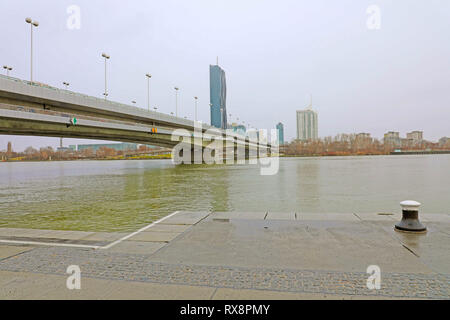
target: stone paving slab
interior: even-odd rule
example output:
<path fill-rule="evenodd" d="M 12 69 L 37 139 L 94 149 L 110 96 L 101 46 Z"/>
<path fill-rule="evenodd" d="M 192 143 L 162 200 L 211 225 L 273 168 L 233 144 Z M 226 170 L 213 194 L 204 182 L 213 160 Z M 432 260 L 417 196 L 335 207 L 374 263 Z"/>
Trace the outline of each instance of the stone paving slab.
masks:
<path fill-rule="evenodd" d="M 181 233 L 185 231 L 191 227 L 191 225 L 187 225 L 167 224 L 163 224 L 159 223 L 144 231 L 146 232 L 150 231 L 151 232 L 170 232 Z"/>
<path fill-rule="evenodd" d="M 29 237 L 18 237 L 11 236 L 7 237 L 0 237 L 0 243 L 7 244 L 14 244 L 14 245 L 18 244 L 31 246 L 46 245 L 51 245 L 60 246 L 58 245 L 67 246 L 102 246 L 108 244 L 108 242 L 102 241 L 80 240 L 75 239 L 55 238 L 54 237 L 48 238 L 37 237 L 33 238 Z"/>
<path fill-rule="evenodd" d="M 55 275 L 0 271 L 0 299 L 22 299 L 69 300 L 88 299 L 119 299 L 123 300 L 132 299 L 167 299 L 176 300 L 180 299 L 199 300 L 205 300 L 210 299 L 216 289 L 205 287 L 181 285 L 151 283 L 128 281 L 117 281 L 102 279 L 97 279 L 81 276 L 81 290 L 69 290 L 66 286 L 67 275 Z"/>
<path fill-rule="evenodd" d="M 446 214 L 420 214 L 420 217 L 419 217 L 422 222 L 441 222 L 450 223 L 450 215 Z"/>
<path fill-rule="evenodd" d="M 257 220 L 264 220 L 268 213 L 266 212 L 214 212 L 210 214 L 210 219 L 238 219 Z"/>
<path fill-rule="evenodd" d="M 127 235 L 127 233 L 111 232 L 94 232 L 94 233 L 83 238 L 82 240 L 99 241 L 106 241 L 111 242 L 119 239 Z"/>
<path fill-rule="evenodd" d="M 148 255 L 152 254 L 166 245 L 166 242 L 156 242 L 134 241 L 126 240 L 106 250 L 109 252 L 125 253 L 132 254 L 139 254 Z"/>
<path fill-rule="evenodd" d="M 149 231 L 151 232 L 142 232 L 128 239 L 128 240 L 133 241 L 155 242 L 167 242 L 171 241 L 181 234 L 182 233 L 166 232 L 153 232 Z"/>
<path fill-rule="evenodd" d="M 321 214 L 323 213 L 307 213 L 297 212 L 297 220 L 304 220 L 325 221 L 359 221 L 361 220 L 352 213 L 327 213 Z"/>
<path fill-rule="evenodd" d="M 295 212 L 268 212 L 267 216 L 264 218 L 267 220 L 297 220 Z"/>
<path fill-rule="evenodd" d="M 39 237 L 46 238 L 62 239 L 69 240 L 81 240 L 95 233 L 91 232 L 76 231 L 54 230 L 49 230 L 49 231 L 36 238 L 41 238 Z"/>
<path fill-rule="evenodd" d="M 179 225 L 194 225 L 209 215 L 209 213 L 207 212 L 191 212 L 181 211 L 183 212 L 179 212 L 173 216 L 158 223 L 159 224 L 164 225 L 168 224 Z"/>
<path fill-rule="evenodd" d="M 144 299 L 167 300 L 209 300 L 212 296 L 216 288 L 212 287 L 187 285 L 183 284 L 165 284 L 142 282 L 118 281 L 111 281 L 111 292 L 104 298 L 109 299 L 122 299 L 126 300 L 131 299 L 135 300 Z"/>
<path fill-rule="evenodd" d="M 393 214 L 389 214 L 371 213 L 355 213 L 355 216 L 361 220 L 364 221 L 396 221 L 396 220 Z"/>
<path fill-rule="evenodd" d="M 12 228 L 0 228 L 0 236 L 4 237 L 13 236 L 20 237 L 41 238 L 45 238 L 47 234 L 52 232 L 53 230 L 38 229 Z"/>
<path fill-rule="evenodd" d="M 74 240 L 80 240 L 95 233 L 93 232 L 74 231 L 58 230 L 34 229 L 8 228 L 0 228 L 0 237 L 4 238 L 11 237 L 25 238 L 36 239 L 51 239 Z"/>

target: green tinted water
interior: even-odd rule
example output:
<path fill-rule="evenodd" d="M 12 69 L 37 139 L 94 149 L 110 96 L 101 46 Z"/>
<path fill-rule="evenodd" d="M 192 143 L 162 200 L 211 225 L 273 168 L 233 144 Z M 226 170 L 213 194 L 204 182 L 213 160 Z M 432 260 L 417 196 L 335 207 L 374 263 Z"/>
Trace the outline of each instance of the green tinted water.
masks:
<path fill-rule="evenodd" d="M 330 212 L 398 212 L 400 200 L 413 199 L 423 203 L 422 212 L 435 213 L 448 213 L 450 202 L 450 155 L 429 155 L 421 156 L 335 157 L 281 159 L 279 173 L 272 176 L 261 176 L 258 165 L 175 166 L 169 160 L 123 161 L 26 162 L 16 163 L 0 163 L 0 227 L 8 227 L 100 231 L 132 231 L 177 210 L 204 211 L 264 211 L 285 212 L 290 211 L 319 213 Z"/>

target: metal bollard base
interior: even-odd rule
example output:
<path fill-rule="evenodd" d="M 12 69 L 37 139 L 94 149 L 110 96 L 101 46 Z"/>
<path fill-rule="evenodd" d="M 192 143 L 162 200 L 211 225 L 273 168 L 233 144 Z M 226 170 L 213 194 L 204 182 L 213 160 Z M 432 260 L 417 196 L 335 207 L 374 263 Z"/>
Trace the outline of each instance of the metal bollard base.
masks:
<path fill-rule="evenodd" d="M 417 233 L 425 233 L 427 229 L 426 228 L 419 220 L 418 217 L 418 211 L 413 211 L 403 210 L 402 213 L 402 220 L 398 223 L 395 226 L 395 230 L 399 231 Z"/>

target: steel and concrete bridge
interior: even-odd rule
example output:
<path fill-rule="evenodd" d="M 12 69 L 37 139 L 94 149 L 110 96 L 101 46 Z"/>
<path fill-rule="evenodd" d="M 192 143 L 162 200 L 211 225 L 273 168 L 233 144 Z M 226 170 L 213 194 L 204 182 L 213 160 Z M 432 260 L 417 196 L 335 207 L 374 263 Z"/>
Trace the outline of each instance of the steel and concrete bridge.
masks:
<path fill-rule="evenodd" d="M 192 150 L 210 148 L 211 141 L 222 141 L 223 145 L 227 144 L 232 149 L 223 149 L 223 156 L 229 157 L 231 153 L 236 158 L 240 150 L 244 150 L 246 160 L 253 155 L 257 158 L 261 155 L 270 154 L 271 144 L 261 143 L 254 137 L 245 136 L 213 127 L 208 125 L 196 123 L 194 121 L 136 107 L 45 85 L 37 82 L 31 82 L 10 77 L 0 76 L 0 134 L 15 135 L 43 136 L 89 139 L 129 142 L 173 148 L 189 144 Z M 197 137 L 201 133 L 203 140 Z"/>

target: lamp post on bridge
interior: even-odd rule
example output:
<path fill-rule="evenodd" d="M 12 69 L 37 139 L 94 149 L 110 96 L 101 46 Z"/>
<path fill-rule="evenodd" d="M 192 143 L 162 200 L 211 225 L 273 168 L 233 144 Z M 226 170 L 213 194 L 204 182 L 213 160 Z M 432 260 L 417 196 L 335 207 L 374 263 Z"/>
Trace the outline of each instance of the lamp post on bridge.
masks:
<path fill-rule="evenodd" d="M 176 104 L 175 116 L 178 117 L 178 93 L 179 89 L 178 87 L 174 87 L 175 90 Z"/>
<path fill-rule="evenodd" d="M 105 72 L 105 90 L 103 94 L 105 96 L 105 100 L 107 100 L 108 93 L 107 92 L 107 60 L 111 58 L 110 57 L 108 54 L 104 53 L 102 53 L 102 57 L 106 59 L 104 60 Z"/>
<path fill-rule="evenodd" d="M 30 18 L 28 17 L 25 19 L 26 23 L 29 23 L 31 28 L 31 44 L 30 63 L 30 81 L 32 84 L 33 80 L 33 27 L 38 27 L 39 25 L 40 24 L 36 21 L 34 21 Z"/>
<path fill-rule="evenodd" d="M 194 96 L 195 102 L 195 112 L 194 119 L 196 123 L 197 121 L 197 103 L 198 97 L 196 96 Z"/>
<path fill-rule="evenodd" d="M 147 97 L 148 107 L 148 111 L 150 111 L 150 101 L 149 97 L 150 97 L 149 91 L 150 87 L 150 78 L 152 77 L 151 74 L 147 73 L 146 75 L 147 79 Z"/>
<path fill-rule="evenodd" d="M 9 78 L 9 70 L 10 72 L 13 68 L 6 65 L 5 65 L 2 67 L 6 70 L 6 74 Z"/>

